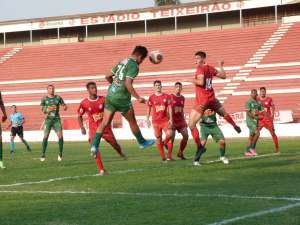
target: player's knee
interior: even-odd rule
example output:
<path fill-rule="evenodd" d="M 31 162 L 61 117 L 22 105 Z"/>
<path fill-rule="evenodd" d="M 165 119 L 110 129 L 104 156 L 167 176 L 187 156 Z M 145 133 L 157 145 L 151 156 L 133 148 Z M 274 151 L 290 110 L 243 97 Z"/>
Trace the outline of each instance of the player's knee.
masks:
<path fill-rule="evenodd" d="M 219 144 L 221 147 L 225 147 L 225 143 L 226 144 L 224 139 L 223 139 L 219 141 Z"/>

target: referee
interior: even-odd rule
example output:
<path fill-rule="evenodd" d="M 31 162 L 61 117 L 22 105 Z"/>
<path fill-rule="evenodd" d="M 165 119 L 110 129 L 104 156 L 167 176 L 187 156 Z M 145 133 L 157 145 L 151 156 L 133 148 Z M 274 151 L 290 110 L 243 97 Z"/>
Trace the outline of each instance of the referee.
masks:
<path fill-rule="evenodd" d="M 32 150 L 24 138 L 23 129 L 23 125 L 25 121 L 22 113 L 17 111 L 17 108 L 14 104 L 12 107 L 13 112 L 10 116 L 9 119 L 10 123 L 8 127 L 11 127 L 11 143 L 10 141 L 11 154 L 14 154 L 15 150 L 15 145 L 14 140 L 16 136 L 17 135 L 18 135 L 20 139 L 24 144 L 29 152 L 30 151 Z"/>

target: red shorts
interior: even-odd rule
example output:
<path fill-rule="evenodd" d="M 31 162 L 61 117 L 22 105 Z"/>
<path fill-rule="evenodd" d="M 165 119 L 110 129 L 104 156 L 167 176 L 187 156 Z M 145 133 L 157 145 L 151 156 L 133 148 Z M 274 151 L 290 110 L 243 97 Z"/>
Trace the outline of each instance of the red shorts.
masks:
<path fill-rule="evenodd" d="M 262 119 L 260 120 L 259 120 L 258 124 L 258 128 L 259 132 L 262 128 L 265 128 L 270 131 L 274 131 L 275 130 L 273 121 L 269 119 Z"/>
<path fill-rule="evenodd" d="M 111 126 L 109 126 L 105 128 L 103 133 L 102 138 L 106 141 L 111 144 L 117 143 L 116 139 L 112 130 Z M 96 133 L 97 127 L 96 128 L 94 127 L 90 127 L 89 134 L 89 142 L 92 143 Z"/>
<path fill-rule="evenodd" d="M 216 99 L 213 95 L 213 97 L 203 97 L 199 99 L 196 99 L 195 104 L 193 108 L 195 110 L 198 112 L 202 112 L 207 109 L 212 109 L 210 110 L 216 111 L 222 107 L 222 104 L 218 101 L 220 100 Z"/>
<path fill-rule="evenodd" d="M 162 129 L 165 133 L 166 135 L 169 132 L 170 128 L 168 121 L 165 122 L 160 122 L 158 123 L 152 122 L 155 136 L 156 138 L 160 138 L 162 135 Z"/>
<path fill-rule="evenodd" d="M 181 121 L 177 121 L 175 122 L 174 120 L 173 125 L 173 127 L 172 127 L 174 131 L 176 131 L 180 132 L 184 129 L 187 128 L 187 124 L 185 120 Z"/>

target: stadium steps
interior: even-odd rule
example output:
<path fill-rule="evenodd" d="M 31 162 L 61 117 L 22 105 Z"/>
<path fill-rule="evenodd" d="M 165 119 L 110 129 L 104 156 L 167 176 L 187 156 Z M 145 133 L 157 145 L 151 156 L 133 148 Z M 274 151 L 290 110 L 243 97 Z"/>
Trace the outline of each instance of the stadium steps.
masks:
<path fill-rule="evenodd" d="M 0 57 L 0 64 L 4 63 L 5 62 L 14 56 L 23 49 L 21 48 L 23 47 L 16 47 L 12 49 L 11 49 L 3 55 Z"/>

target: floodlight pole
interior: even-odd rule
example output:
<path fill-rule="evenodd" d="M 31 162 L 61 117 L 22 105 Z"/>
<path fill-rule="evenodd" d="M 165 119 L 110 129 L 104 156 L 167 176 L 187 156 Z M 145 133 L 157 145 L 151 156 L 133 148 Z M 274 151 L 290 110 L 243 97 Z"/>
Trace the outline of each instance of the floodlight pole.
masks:
<path fill-rule="evenodd" d="M 144 23 L 144 28 L 145 36 L 147 36 L 147 20 L 145 18 Z"/>
<path fill-rule="evenodd" d="M 88 38 L 88 25 L 86 25 L 85 28 L 85 37 L 87 41 Z"/>
<path fill-rule="evenodd" d="M 208 31 L 209 22 L 208 13 L 206 13 L 206 28 Z"/>
<path fill-rule="evenodd" d="M 32 45 L 33 39 L 33 33 L 32 35 L 33 31 L 31 29 L 30 31 L 30 42 Z"/>
<path fill-rule="evenodd" d="M 177 33 L 177 16 L 175 16 L 174 19 L 174 25 L 175 33 Z"/>
<path fill-rule="evenodd" d="M 114 34 L 116 38 L 117 35 L 117 23 L 114 23 Z"/>
<path fill-rule="evenodd" d="M 240 9 L 240 27 L 244 26 L 243 25 L 242 11 L 241 7 Z"/>
<path fill-rule="evenodd" d="M 277 25 L 278 21 L 278 7 L 279 6 L 275 5 L 275 22 Z"/>
<path fill-rule="evenodd" d="M 3 35 L 4 47 L 6 46 L 6 33 L 4 31 Z"/>
<path fill-rule="evenodd" d="M 57 39 L 60 40 L 60 30 L 58 26 L 57 31 Z"/>

